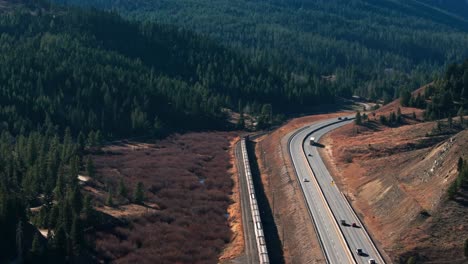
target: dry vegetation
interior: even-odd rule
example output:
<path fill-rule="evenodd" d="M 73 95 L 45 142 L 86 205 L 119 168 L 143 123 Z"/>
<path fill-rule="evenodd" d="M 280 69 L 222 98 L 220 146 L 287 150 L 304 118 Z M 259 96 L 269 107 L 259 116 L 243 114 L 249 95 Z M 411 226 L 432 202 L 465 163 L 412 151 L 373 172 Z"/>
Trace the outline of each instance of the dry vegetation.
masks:
<path fill-rule="evenodd" d="M 216 263 L 226 245 L 238 236 L 230 228 L 228 209 L 233 203 L 231 196 L 233 192 L 232 169 L 233 165 L 229 146 L 236 136 L 231 133 L 188 133 L 190 134 L 172 136 L 167 139 L 151 144 L 124 143 L 103 149 L 103 154 L 93 156 L 97 169 L 97 180 L 93 180 L 85 189 L 92 193 L 99 211 L 119 219 L 112 224 L 99 227 L 96 233 L 95 246 L 98 259 L 105 261 L 111 260 L 116 263 Z M 143 182 L 146 199 L 144 205 L 131 204 L 131 197 L 138 182 Z M 129 198 L 118 196 L 118 185 L 122 178 L 128 190 Z M 112 193 L 114 207 L 103 206 L 107 199 L 109 189 Z"/>
<path fill-rule="evenodd" d="M 321 141 L 326 147 L 322 152 L 340 188 L 351 198 L 353 206 L 358 212 L 379 244 L 395 263 L 405 263 L 412 256 L 420 263 L 444 263 L 447 259 L 452 263 L 467 263 L 463 255 L 463 242 L 468 236 L 468 227 L 466 221 L 468 210 L 466 204 L 449 201 L 447 197 L 447 188 L 457 175 L 456 167 L 459 156 L 466 158 L 468 153 L 468 131 L 446 130 L 438 133 L 436 122 L 421 123 L 417 120 L 423 111 L 411 108 L 401 108 L 403 116 L 412 116 L 412 112 L 416 112 L 417 119 L 406 118 L 403 126 L 391 128 L 379 125 L 376 121 L 359 127 L 353 124 L 341 128 L 325 136 Z M 400 107 L 398 102 L 395 102 L 376 111 L 377 121 L 380 114 L 386 115 Z"/>

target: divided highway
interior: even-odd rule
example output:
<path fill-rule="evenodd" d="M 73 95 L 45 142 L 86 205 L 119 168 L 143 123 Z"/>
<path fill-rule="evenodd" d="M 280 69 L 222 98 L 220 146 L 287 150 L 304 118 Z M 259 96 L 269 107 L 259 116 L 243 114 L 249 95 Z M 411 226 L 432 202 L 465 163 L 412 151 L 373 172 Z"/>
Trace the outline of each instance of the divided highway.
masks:
<path fill-rule="evenodd" d="M 314 137 L 316 142 L 325 134 L 332 130 L 344 125 L 349 124 L 353 120 L 345 120 L 341 121 L 335 118 L 320 122 L 298 130 L 292 135 L 289 141 L 289 150 L 294 167 L 308 207 L 321 242 L 322 249 L 329 263 L 337 264 L 352 263 L 369 263 L 369 259 L 374 259 L 376 263 L 385 263 L 379 252 L 365 229 L 342 193 L 334 183 L 333 179 L 327 169 L 318 152 L 318 148 L 323 147 L 319 144 L 310 145 L 309 138 Z M 363 254 L 358 255 L 356 249 L 362 249 Z M 342 225 L 341 220 L 345 220 L 348 225 Z M 352 227 L 351 223 L 356 223 L 358 227 Z"/>

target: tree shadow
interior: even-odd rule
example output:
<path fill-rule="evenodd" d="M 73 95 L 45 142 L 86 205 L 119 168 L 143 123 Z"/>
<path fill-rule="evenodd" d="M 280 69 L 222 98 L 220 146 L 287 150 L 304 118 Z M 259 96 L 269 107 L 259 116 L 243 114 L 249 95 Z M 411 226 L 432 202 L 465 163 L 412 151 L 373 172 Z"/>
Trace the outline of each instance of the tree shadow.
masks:
<path fill-rule="evenodd" d="M 373 131 L 381 131 L 381 130 L 378 123 L 374 121 L 367 121 L 369 122 L 364 122 L 361 126 L 365 127 Z"/>
<path fill-rule="evenodd" d="M 453 200 L 460 205 L 466 207 L 468 207 L 468 197 L 467 199 L 465 195 L 462 196 L 461 194 L 457 194 L 457 198 L 456 196 Z"/>

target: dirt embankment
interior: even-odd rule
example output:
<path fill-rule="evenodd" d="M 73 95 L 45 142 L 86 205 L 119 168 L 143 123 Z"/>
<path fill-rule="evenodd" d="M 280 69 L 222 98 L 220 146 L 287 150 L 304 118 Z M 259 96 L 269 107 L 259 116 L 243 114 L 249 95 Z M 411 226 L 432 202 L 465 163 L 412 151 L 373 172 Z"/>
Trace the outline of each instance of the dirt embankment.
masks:
<path fill-rule="evenodd" d="M 351 124 L 329 133 L 321 141 L 326 147 L 321 153 L 340 188 L 351 198 L 352 204 L 378 243 L 395 263 L 405 263 L 410 256 L 415 257 L 419 263 L 444 263 L 449 260 L 453 263 L 467 263 L 463 256 L 463 242 L 468 236 L 468 225 L 466 221 L 468 206 L 447 200 L 447 188 L 457 175 L 457 162 L 459 157 L 467 158 L 468 150 L 468 131 L 445 133 L 434 133 L 437 126 L 436 122 L 421 123 L 413 119 L 405 119 L 405 125 L 393 128 L 386 127 L 375 123 L 371 126 L 358 126 Z M 377 115 L 395 111 L 400 105 L 395 102 L 377 111 Z M 414 110 L 418 116 L 423 111 L 410 108 L 401 108 L 404 116 L 411 116 Z"/>
<path fill-rule="evenodd" d="M 288 135 L 297 129 L 309 124 L 317 121 L 344 115 L 342 113 L 311 116 L 294 119 L 272 133 L 257 139 L 256 150 L 256 154 L 261 173 L 262 183 L 268 200 L 273 212 L 274 218 L 283 248 L 285 263 L 324 263 L 325 261 L 309 215 L 289 157 L 287 145 Z"/>
<path fill-rule="evenodd" d="M 237 137 L 230 141 L 230 149 L 229 153 L 230 157 L 230 163 L 232 167 L 229 173 L 233 182 L 233 186 L 231 196 L 230 194 L 231 203 L 228 208 L 229 219 L 228 219 L 232 234 L 231 242 L 227 246 L 224 250 L 219 258 L 221 262 L 226 261 L 233 260 L 244 252 L 244 234 L 243 230 L 241 210 L 239 178 L 237 169 L 234 151 L 235 145 L 240 138 Z"/>

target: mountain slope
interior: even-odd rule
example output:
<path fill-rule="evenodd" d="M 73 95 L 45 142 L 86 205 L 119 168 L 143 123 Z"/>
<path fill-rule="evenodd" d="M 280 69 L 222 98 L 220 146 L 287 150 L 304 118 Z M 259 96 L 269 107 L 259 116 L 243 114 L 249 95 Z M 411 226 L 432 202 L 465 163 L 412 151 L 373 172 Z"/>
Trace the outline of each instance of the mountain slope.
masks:
<path fill-rule="evenodd" d="M 265 114 L 271 115 L 272 107 L 278 112 L 305 105 L 299 101 L 309 98 L 318 102 L 332 99 L 326 94 L 317 95 L 320 91 L 309 85 L 289 82 L 290 76 L 269 71 L 261 62 L 253 63 L 238 53 L 187 31 L 150 23 L 129 22 L 114 14 L 97 11 L 43 9 L 19 12 L 0 17 L 0 31 L 4 33 L 0 39 L 0 119 L 2 127 L 14 133 L 31 130 L 45 123 L 71 128 L 74 133 L 100 130 L 110 136 L 142 134 L 152 130 L 157 134 L 169 129 L 208 128 L 220 128 L 225 120 L 223 108 L 234 109 L 248 107 L 250 112 L 260 112 L 263 106 Z M 301 95 L 293 92 L 298 89 L 302 90 Z"/>
<path fill-rule="evenodd" d="M 468 22 L 460 18 L 418 1 L 382 0 L 366 0 L 346 1 L 342 0 L 322 1 L 299 0 L 295 1 L 249 1 L 243 0 L 227 1 L 159 0 L 155 1 L 143 0 L 132 1 L 94 0 L 73 0 L 66 2 L 118 11 L 128 17 L 176 25 L 195 30 L 242 50 L 251 57 L 253 61 L 267 61 L 272 71 L 280 69 L 300 80 L 311 80 L 315 83 L 327 76 L 336 81 L 323 84 L 331 92 L 346 96 L 354 93 L 373 98 L 385 98 L 389 101 L 399 95 L 399 89 L 407 88 L 414 89 L 431 80 L 433 72 L 439 72 L 446 63 L 458 61 L 468 57 Z"/>
<path fill-rule="evenodd" d="M 422 0 L 420 1 L 439 8 L 458 15 L 468 19 L 468 2 L 464 0 Z"/>

